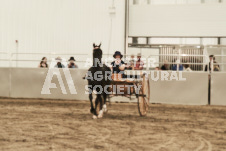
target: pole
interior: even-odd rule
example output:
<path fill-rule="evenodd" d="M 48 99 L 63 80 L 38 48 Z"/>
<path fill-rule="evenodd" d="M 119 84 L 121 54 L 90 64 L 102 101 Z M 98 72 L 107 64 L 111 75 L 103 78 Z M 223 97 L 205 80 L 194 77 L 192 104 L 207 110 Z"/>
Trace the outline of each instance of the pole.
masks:
<path fill-rule="evenodd" d="M 129 22 L 128 24 L 129 20 L 129 1 L 127 0 L 125 0 L 125 38 L 124 36 L 125 39 L 124 44 L 125 42 L 124 47 L 124 54 L 126 55 L 128 51 L 128 36 Z"/>
<path fill-rule="evenodd" d="M 18 40 L 15 40 L 16 44 L 16 67 L 18 67 L 18 54 L 19 44 Z"/>

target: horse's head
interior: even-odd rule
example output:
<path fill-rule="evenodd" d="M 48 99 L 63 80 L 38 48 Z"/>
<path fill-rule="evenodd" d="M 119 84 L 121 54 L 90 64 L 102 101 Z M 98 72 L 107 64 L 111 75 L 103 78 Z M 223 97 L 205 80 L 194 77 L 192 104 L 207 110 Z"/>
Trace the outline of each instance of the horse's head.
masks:
<path fill-rule="evenodd" d="M 94 42 L 93 44 L 93 48 L 96 49 L 100 49 L 101 45 L 101 43 L 98 45 L 97 46 Z"/>
<path fill-rule="evenodd" d="M 101 43 L 98 45 L 97 46 L 94 42 L 93 44 L 93 58 L 96 58 L 101 59 L 102 57 L 102 51 L 100 47 L 101 47 Z"/>

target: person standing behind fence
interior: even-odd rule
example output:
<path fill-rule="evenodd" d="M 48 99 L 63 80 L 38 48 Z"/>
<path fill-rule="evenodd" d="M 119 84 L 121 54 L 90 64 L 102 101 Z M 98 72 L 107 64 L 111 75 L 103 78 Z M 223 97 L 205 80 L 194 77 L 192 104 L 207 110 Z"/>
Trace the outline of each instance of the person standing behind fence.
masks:
<path fill-rule="evenodd" d="M 184 69 L 183 65 L 178 63 L 180 63 L 180 60 L 179 59 L 175 59 L 174 62 L 173 66 L 172 64 L 172 69 L 173 71 L 177 71 L 177 67 L 178 65 L 178 70 L 181 71 L 185 70 Z"/>
<path fill-rule="evenodd" d="M 193 70 L 191 69 L 189 64 L 184 64 L 184 71 L 192 72 L 191 71 Z"/>
<path fill-rule="evenodd" d="M 134 70 L 143 70 L 144 63 L 145 62 L 141 61 L 141 53 L 138 53 L 137 55 L 137 59 L 136 64 L 134 68 Z"/>
<path fill-rule="evenodd" d="M 69 61 L 68 68 L 77 68 L 79 67 L 75 64 L 75 60 L 74 57 L 69 57 L 71 58 L 67 61 Z"/>
<path fill-rule="evenodd" d="M 40 68 L 48 68 L 47 59 L 46 57 L 43 57 L 39 65 L 37 66 Z"/>
<path fill-rule="evenodd" d="M 158 67 L 155 67 L 156 72 L 157 71 L 161 71 L 162 70 Z"/>
<path fill-rule="evenodd" d="M 65 66 L 60 62 L 62 61 L 61 57 L 58 57 L 55 59 L 57 63 L 55 66 L 55 68 L 65 68 Z"/>
<path fill-rule="evenodd" d="M 129 70 L 134 70 L 134 64 L 135 62 L 134 55 L 132 54 L 128 62 L 129 63 L 124 63 L 126 64 L 126 68 L 124 69 Z"/>
<path fill-rule="evenodd" d="M 213 67 L 213 71 L 220 71 L 220 67 L 215 60 L 215 56 L 214 55 L 210 55 L 209 58 L 210 62 L 209 63 L 209 71 L 211 71 L 212 67 L 211 69 L 212 63 L 211 65 L 212 61 L 214 63 Z M 205 71 L 208 71 L 208 65 L 205 66 Z"/>
<path fill-rule="evenodd" d="M 169 65 L 167 60 L 165 60 L 164 63 L 164 65 L 162 65 L 161 70 L 169 70 Z"/>

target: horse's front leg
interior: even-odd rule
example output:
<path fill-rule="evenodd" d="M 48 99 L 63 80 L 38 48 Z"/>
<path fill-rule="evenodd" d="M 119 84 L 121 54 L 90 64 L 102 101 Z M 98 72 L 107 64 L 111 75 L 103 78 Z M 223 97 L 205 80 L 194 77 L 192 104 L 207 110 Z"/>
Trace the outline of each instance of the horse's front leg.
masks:
<path fill-rule="evenodd" d="M 93 101 L 93 95 L 91 94 L 89 94 L 90 106 L 91 104 L 90 111 L 93 115 L 95 110 L 95 108 L 94 110 Z"/>
<path fill-rule="evenodd" d="M 90 111 L 93 115 L 93 119 L 97 119 L 96 107 L 97 105 L 96 104 L 97 100 L 97 96 L 96 91 L 90 90 L 89 98 L 90 100 L 91 107 Z"/>

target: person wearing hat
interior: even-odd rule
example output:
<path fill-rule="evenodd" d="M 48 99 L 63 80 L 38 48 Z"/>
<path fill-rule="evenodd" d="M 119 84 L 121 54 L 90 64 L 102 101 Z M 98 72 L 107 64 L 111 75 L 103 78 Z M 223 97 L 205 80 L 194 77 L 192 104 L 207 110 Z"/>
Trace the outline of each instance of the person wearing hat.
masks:
<path fill-rule="evenodd" d="M 122 52 L 116 51 L 113 56 L 115 59 L 116 60 L 111 63 L 112 67 L 111 68 L 113 72 L 113 73 L 118 74 L 119 73 L 124 75 L 125 65 L 124 61 L 121 60 L 123 56 L 121 53 Z"/>
<path fill-rule="evenodd" d="M 134 68 L 134 70 L 143 70 L 144 63 L 143 62 L 142 60 L 141 62 L 141 53 L 138 53 L 137 55 L 137 59 L 136 64 Z"/>
<path fill-rule="evenodd" d="M 69 57 L 71 58 L 67 61 L 69 61 L 68 68 L 77 68 L 79 67 L 75 64 L 75 60 L 74 57 Z"/>
<path fill-rule="evenodd" d="M 61 57 L 58 57 L 55 59 L 57 63 L 55 66 L 55 68 L 65 68 L 65 66 L 60 62 L 62 61 Z"/>

